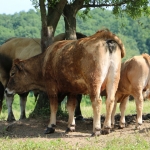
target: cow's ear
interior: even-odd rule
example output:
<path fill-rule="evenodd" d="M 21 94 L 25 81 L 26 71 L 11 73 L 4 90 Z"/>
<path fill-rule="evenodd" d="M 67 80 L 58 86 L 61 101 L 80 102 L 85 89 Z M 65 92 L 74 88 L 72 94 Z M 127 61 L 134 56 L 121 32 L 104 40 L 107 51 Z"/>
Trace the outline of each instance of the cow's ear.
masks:
<path fill-rule="evenodd" d="M 15 64 L 15 67 L 20 71 L 24 70 L 23 69 L 21 63 L 17 63 L 19 64 Z"/>
<path fill-rule="evenodd" d="M 22 61 L 18 59 L 15 59 L 13 62 L 14 66 L 16 66 L 16 67 L 19 71 L 23 70 L 22 65 Z"/>

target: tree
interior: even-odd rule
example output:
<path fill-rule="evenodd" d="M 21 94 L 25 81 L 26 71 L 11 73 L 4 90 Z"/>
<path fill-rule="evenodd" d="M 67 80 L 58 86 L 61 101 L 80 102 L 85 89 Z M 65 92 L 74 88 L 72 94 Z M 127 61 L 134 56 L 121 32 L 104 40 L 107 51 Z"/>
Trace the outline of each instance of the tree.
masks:
<path fill-rule="evenodd" d="M 87 15 L 90 10 L 90 8 L 94 8 L 98 7 L 103 9 L 106 8 L 111 7 L 112 9 L 113 14 L 117 16 L 121 15 L 122 17 L 125 13 L 134 18 L 136 18 L 142 15 L 142 13 L 147 14 L 150 12 L 148 8 L 149 4 L 150 4 L 149 0 L 121 0 L 123 1 L 117 0 L 67 0 L 39 0 L 39 4 L 37 0 L 32 0 L 32 1 L 35 6 L 36 7 L 40 6 L 41 15 L 42 29 L 41 33 L 42 45 L 46 47 L 43 48 L 46 48 L 51 42 L 52 44 L 52 38 L 54 35 L 58 21 L 59 21 L 61 15 L 63 14 L 65 23 L 65 30 L 67 38 L 68 39 L 75 39 L 76 37 L 76 15 L 79 10 L 85 8 L 84 12 L 83 10 L 84 16 L 82 13 L 81 17 L 85 17 L 85 13 Z"/>
<path fill-rule="evenodd" d="M 82 8 L 84 1 L 85 0 L 75 0 L 73 3 L 69 4 L 67 3 L 64 8 L 63 12 L 65 24 L 65 27 L 66 39 L 76 39 L 76 15 L 78 11 Z"/>
<path fill-rule="evenodd" d="M 142 13 L 146 14 L 150 13 L 148 8 L 149 4 L 149 0 L 98 0 L 49 0 L 39 0 L 39 6 L 37 0 L 32 0 L 33 4 L 37 7 L 40 6 L 41 16 L 41 22 L 42 26 L 41 33 L 41 47 L 43 52 L 48 46 L 50 44 L 53 42 L 53 37 L 59 20 L 61 15 L 64 15 L 66 39 L 76 39 L 76 16 L 77 12 L 81 9 L 85 9 L 82 14 L 79 15 L 83 18 L 87 15 L 90 10 L 90 8 L 94 8 L 98 7 L 103 9 L 106 8 L 111 7 L 112 9 L 113 14 L 117 16 L 122 16 L 126 14 L 134 18 L 136 18 L 142 15 Z M 40 104 L 40 100 L 42 102 L 44 101 L 39 99 L 43 99 L 43 95 L 42 98 L 39 98 L 37 105 L 39 106 L 38 108 L 42 107 L 44 106 Z"/>

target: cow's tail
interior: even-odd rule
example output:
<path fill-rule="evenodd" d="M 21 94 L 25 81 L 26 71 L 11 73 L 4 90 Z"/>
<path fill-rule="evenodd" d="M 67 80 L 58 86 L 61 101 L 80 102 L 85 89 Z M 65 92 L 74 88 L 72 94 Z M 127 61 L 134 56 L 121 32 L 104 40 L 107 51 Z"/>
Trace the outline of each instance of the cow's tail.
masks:
<path fill-rule="evenodd" d="M 4 96 L 4 87 L 0 81 L 0 112 L 1 114 L 3 102 Z"/>
<path fill-rule="evenodd" d="M 150 55 L 146 54 L 148 53 L 143 53 L 145 54 L 142 54 L 143 57 L 147 62 L 150 67 Z"/>
<path fill-rule="evenodd" d="M 97 32 L 98 35 L 99 33 L 99 37 L 105 39 L 108 45 L 109 42 L 109 45 L 107 46 L 111 47 L 109 49 L 110 52 L 115 49 L 111 49 L 113 48 L 113 44 L 112 46 L 113 42 L 111 41 L 115 41 L 117 43 L 121 50 L 121 57 L 122 59 L 125 55 L 125 49 L 124 45 L 122 41 L 118 36 L 111 32 L 107 29 L 104 29 Z"/>
<path fill-rule="evenodd" d="M 121 50 L 121 57 L 122 59 L 125 55 L 125 49 L 124 45 L 119 37 L 114 34 L 113 40 L 117 43 Z"/>

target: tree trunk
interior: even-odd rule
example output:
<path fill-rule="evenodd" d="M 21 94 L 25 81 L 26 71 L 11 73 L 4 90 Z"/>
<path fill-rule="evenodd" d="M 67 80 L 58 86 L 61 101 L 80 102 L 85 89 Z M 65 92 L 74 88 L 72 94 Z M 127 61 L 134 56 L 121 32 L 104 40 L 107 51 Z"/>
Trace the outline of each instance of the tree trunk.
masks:
<path fill-rule="evenodd" d="M 74 40 L 77 39 L 76 34 L 76 17 L 75 17 L 72 5 L 66 5 L 64 10 L 64 14 L 65 18 L 64 16 L 65 25 L 65 29 L 66 39 Z"/>
<path fill-rule="evenodd" d="M 59 3 L 51 4 L 51 0 L 48 0 L 48 16 L 46 13 L 46 8 L 44 0 L 39 0 L 41 13 L 41 20 L 42 24 L 41 35 L 41 48 L 43 53 L 49 45 L 52 44 L 54 35 L 58 22 L 63 11 L 64 7 L 67 2 L 67 0 L 61 0 Z M 46 114 L 44 115 L 49 115 L 49 109 L 50 111 L 49 103 L 49 99 L 46 93 L 44 92 L 40 92 L 37 101 L 35 108 L 31 115 L 32 116 L 34 114 L 39 115 Z"/>
<path fill-rule="evenodd" d="M 43 52 L 45 51 L 48 46 L 52 43 L 54 35 L 58 22 L 63 11 L 64 11 L 64 16 L 65 16 L 64 20 L 65 20 L 66 39 L 75 39 L 77 38 L 76 33 L 76 14 L 78 10 L 82 7 L 84 0 L 75 0 L 73 4 L 71 4 L 67 5 L 67 0 L 59 0 L 61 1 L 54 3 L 50 3 L 53 1 L 49 0 L 48 1 L 48 17 L 46 14 L 46 10 L 44 0 L 39 0 L 40 4 L 41 16 L 42 25 L 41 36 L 41 47 Z M 47 94 L 43 92 L 40 92 L 39 97 L 37 100 L 36 106 L 32 114 L 38 114 L 36 115 L 42 114 L 49 115 L 49 100 Z M 79 103 L 78 107 L 80 110 L 80 101 Z M 61 108 L 59 105 L 59 109 Z M 79 99 L 81 99 L 80 96 Z"/>
<path fill-rule="evenodd" d="M 64 15 L 65 27 L 66 39 L 74 40 L 77 39 L 76 34 L 76 15 L 78 11 L 82 8 L 84 1 L 85 0 L 76 0 L 71 4 L 65 5 L 64 9 L 63 13 L 64 11 Z"/>

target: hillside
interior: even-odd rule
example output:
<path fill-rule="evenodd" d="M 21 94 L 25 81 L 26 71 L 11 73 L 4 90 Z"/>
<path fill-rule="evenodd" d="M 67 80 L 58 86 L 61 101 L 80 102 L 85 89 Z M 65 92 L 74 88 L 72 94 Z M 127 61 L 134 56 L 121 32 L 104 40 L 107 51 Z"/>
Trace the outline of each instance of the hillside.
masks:
<path fill-rule="evenodd" d="M 134 20 L 126 16 L 122 17 L 123 18 L 119 17 L 118 18 L 112 14 L 110 10 L 104 10 L 96 8 L 96 9 L 91 10 L 88 16 L 84 20 L 78 16 L 77 17 L 77 31 L 87 35 L 91 35 L 93 34 L 98 30 L 103 28 L 107 28 L 109 29 L 116 34 L 122 39 L 124 43 L 126 48 L 127 54 L 124 60 L 131 57 L 145 52 L 150 53 L 150 39 L 149 34 L 150 30 L 150 25 L 148 24 L 150 21 L 150 16 L 149 18 L 142 16 L 144 17 L 137 19 L 139 20 Z M 40 37 L 41 26 L 40 13 L 39 11 L 35 12 L 34 10 L 30 10 L 27 12 L 22 12 L 16 13 L 12 15 L 0 14 L 0 44 L 1 44 L 6 40 L 12 37 Z M 55 35 L 64 32 L 64 22 L 63 17 L 61 17 Z M 83 12 L 81 11 L 78 13 L 80 14 Z"/>

